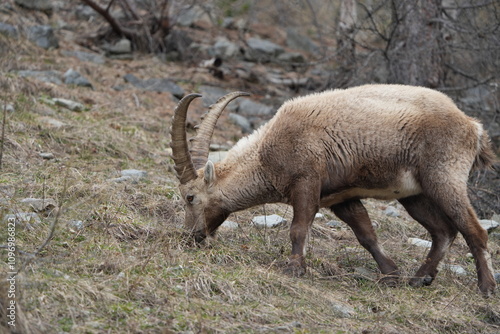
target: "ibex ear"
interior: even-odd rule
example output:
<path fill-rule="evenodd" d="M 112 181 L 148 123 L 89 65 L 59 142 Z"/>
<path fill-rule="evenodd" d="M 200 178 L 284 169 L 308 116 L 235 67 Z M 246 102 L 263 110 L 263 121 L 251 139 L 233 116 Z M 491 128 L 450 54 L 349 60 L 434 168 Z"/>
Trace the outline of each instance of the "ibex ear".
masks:
<path fill-rule="evenodd" d="M 204 177 L 205 183 L 209 186 L 210 186 L 215 182 L 216 178 L 215 169 L 214 164 L 210 161 L 208 161 L 205 166 L 204 169 Z"/>

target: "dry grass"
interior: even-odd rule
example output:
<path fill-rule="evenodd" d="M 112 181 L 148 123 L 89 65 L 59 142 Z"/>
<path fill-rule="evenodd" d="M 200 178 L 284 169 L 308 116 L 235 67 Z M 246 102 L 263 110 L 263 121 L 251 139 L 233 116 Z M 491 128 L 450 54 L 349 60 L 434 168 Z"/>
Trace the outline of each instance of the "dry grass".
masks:
<path fill-rule="evenodd" d="M 18 323 L 24 333 L 173 333 L 251 333 L 256 332 L 333 333 L 403 333 L 420 332 L 451 333 L 497 333 L 500 327 L 500 302 L 498 297 L 486 300 L 477 292 L 474 263 L 466 255 L 468 249 L 462 238 L 457 239 L 444 262 L 462 265 L 469 273 L 463 277 L 443 270 L 431 287 L 412 289 L 403 283 L 395 288 L 389 288 L 355 274 L 355 268 L 361 267 L 377 273 L 375 263 L 347 229 L 333 230 L 323 224 L 334 215 L 324 211 L 326 218 L 318 220 L 311 235 L 308 258 L 310 269 L 304 278 L 291 278 L 281 273 L 281 265 L 290 251 L 287 228 L 259 231 L 248 224 L 253 215 L 278 213 L 290 221 L 291 209 L 281 205 L 267 205 L 235 214 L 229 218 L 241 224 L 237 230 L 221 230 L 218 238 L 201 247 L 188 246 L 182 239 L 182 208 L 177 200 L 176 183 L 168 153 L 169 114 L 175 104 L 168 96 L 128 89 L 118 93 L 110 88 L 127 72 L 144 71 L 144 75 L 183 72 L 181 67 L 167 66 L 152 58 L 124 63 L 118 61 L 99 66 L 59 57 L 57 51 L 42 52 L 21 42 L 0 40 L 12 46 L 0 60 L 2 100 L 15 104 L 16 111 L 7 117 L 3 167 L 0 173 L 0 199 L 2 214 L 24 210 L 19 200 L 27 197 L 54 198 L 63 206 L 54 238 L 35 259 L 29 257 L 45 241 L 54 217 L 44 217 L 41 224 L 31 229 L 17 228 L 18 265 L 28 264 L 18 276 Z M 425 255 L 422 249 L 406 244 L 407 237 L 428 237 L 423 229 L 408 217 L 389 218 L 382 213 L 386 203 L 367 201 L 368 210 L 380 226 L 378 231 L 385 248 L 400 266 L 404 276 L 411 276 Z M 19 77 L 11 70 L 26 68 L 65 70 L 77 66 L 94 82 L 95 90 L 50 85 Z M 85 103 L 86 111 L 75 113 L 44 103 L 42 97 L 66 97 Z M 136 183 L 116 183 L 108 181 L 126 167 L 146 170 L 149 177 Z M 500 246 L 497 240 L 490 243 L 495 268 L 500 268 Z M 352 317 L 342 317 L 335 305 L 341 304 L 355 309 Z M 65 126 L 56 129 L 46 124 L 47 117 L 63 121 Z M 47 162 L 37 155 L 41 152 L 53 152 L 56 158 Z M 74 219 L 84 221 L 84 228 L 79 230 L 67 224 Z M 217 140 L 228 141 L 236 132 L 218 133 Z M 6 286 L 2 282 L 0 300 L 5 300 Z M 7 239 L 3 228 L 0 232 L 0 245 Z M 2 261 L 2 278 L 8 269 Z M 8 329 L 2 317 L 2 329 Z M 188 82 L 184 88 L 195 88 Z"/>

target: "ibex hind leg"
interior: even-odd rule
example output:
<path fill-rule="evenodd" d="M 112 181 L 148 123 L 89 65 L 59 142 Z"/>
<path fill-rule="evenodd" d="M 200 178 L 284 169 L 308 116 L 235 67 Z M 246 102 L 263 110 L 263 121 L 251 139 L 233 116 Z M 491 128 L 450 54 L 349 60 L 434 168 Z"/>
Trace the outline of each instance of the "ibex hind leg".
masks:
<path fill-rule="evenodd" d="M 494 292 L 496 286 L 491 263 L 491 257 L 488 251 L 487 246 L 488 236 L 486 230 L 482 228 L 470 203 L 467 193 L 467 183 L 456 177 L 450 176 L 439 183 L 432 180 L 427 184 L 433 191 L 428 194 L 449 218 L 453 225 L 464 237 L 475 260 L 477 272 L 479 289 L 485 297 L 491 296 Z"/>
<path fill-rule="evenodd" d="M 384 276 L 381 280 L 381 282 L 391 286 L 396 285 L 399 277 L 399 272 L 396 265 L 384 252 L 378 242 L 377 237 L 367 212 L 360 200 L 350 200 L 345 202 L 334 205 L 330 208 L 337 216 L 340 219 L 349 225 L 355 234 L 358 240 L 363 247 L 370 252 L 377 263 L 381 272 Z"/>
<path fill-rule="evenodd" d="M 447 250 L 454 240 L 457 234 L 457 229 L 449 218 L 437 204 L 424 195 L 418 195 L 399 200 L 413 219 L 420 223 L 430 233 L 432 240 L 432 246 L 424 262 L 413 277 L 410 279 L 409 284 L 415 287 L 426 285 L 430 285 L 435 278 L 438 272 L 437 267 L 444 256 Z"/>

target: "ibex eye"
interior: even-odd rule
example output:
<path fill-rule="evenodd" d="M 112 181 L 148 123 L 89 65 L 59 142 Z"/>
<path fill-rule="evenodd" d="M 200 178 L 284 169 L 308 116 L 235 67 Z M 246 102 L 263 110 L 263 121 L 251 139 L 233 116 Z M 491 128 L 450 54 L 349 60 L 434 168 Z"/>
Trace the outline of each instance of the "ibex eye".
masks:
<path fill-rule="evenodd" d="M 186 199 L 190 204 L 194 199 L 194 196 L 192 195 L 188 195 L 187 194 Z"/>

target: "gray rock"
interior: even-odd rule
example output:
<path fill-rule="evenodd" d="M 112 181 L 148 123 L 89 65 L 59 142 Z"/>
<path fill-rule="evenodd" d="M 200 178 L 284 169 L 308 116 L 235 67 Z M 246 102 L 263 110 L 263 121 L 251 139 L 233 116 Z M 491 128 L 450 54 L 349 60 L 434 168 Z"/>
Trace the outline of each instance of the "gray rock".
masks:
<path fill-rule="evenodd" d="M 394 217 L 400 217 L 400 213 L 399 212 L 396 208 L 392 206 L 388 206 L 384 211 L 384 212 L 387 216 Z"/>
<path fill-rule="evenodd" d="M 50 11 L 53 9 L 53 5 L 51 0 L 15 0 L 15 3 L 21 6 L 26 8 L 31 9 L 42 11 Z"/>
<path fill-rule="evenodd" d="M 43 153 L 39 153 L 39 156 L 44 159 L 46 160 L 50 160 L 55 158 L 54 154 L 50 152 L 41 152 Z"/>
<path fill-rule="evenodd" d="M 36 26 L 28 27 L 27 32 L 27 36 L 30 41 L 36 44 L 36 45 L 45 49 L 55 48 L 59 47 L 58 41 L 54 34 L 52 27 L 44 25 L 40 25 Z"/>
<path fill-rule="evenodd" d="M 162 78 L 154 78 L 143 80 L 136 77 L 132 74 L 128 74 L 124 76 L 124 80 L 130 83 L 134 86 L 141 89 L 148 91 L 163 92 L 169 92 L 175 97 L 179 99 L 183 97 L 185 93 L 183 89 L 179 86 L 170 80 Z"/>
<path fill-rule="evenodd" d="M 225 17 L 222 22 L 221 24 L 222 28 L 229 29 L 236 29 L 235 22 L 234 18 L 230 17 Z"/>
<path fill-rule="evenodd" d="M 201 21 L 206 23 L 211 24 L 211 20 L 208 14 L 201 6 L 197 5 L 193 5 L 181 10 L 176 19 L 176 23 L 181 26 L 188 27 L 193 26 L 196 22 Z"/>
<path fill-rule="evenodd" d="M 18 35 L 18 29 L 14 26 L 1 22 L 0 23 L 0 34 L 2 34 L 8 37 L 17 37 Z"/>
<path fill-rule="evenodd" d="M 0 112 L 7 111 L 7 112 L 11 112 L 11 113 L 15 111 L 14 107 L 13 105 L 9 103 L 10 104 L 4 104 L 0 103 Z"/>
<path fill-rule="evenodd" d="M 22 77 L 32 77 L 36 79 L 44 82 L 51 83 L 58 85 L 62 85 L 63 83 L 60 78 L 61 78 L 61 72 L 57 71 L 49 70 L 51 71 L 39 71 L 23 70 L 18 72 L 18 75 Z"/>
<path fill-rule="evenodd" d="M 70 51 L 64 50 L 61 52 L 64 56 L 71 57 L 75 57 L 79 59 L 80 60 L 94 63 L 99 64 L 104 64 L 105 62 L 105 58 L 99 54 L 92 53 L 80 51 Z"/>
<path fill-rule="evenodd" d="M 42 199 L 36 198 L 25 198 L 20 201 L 20 202 L 24 204 L 29 206 L 33 211 L 38 212 L 45 212 L 53 211 L 56 207 L 57 209 L 57 204 L 55 200 L 51 198 Z"/>
<path fill-rule="evenodd" d="M 293 49 L 305 51 L 311 53 L 318 53 L 320 49 L 310 38 L 298 32 L 297 29 L 291 28 L 286 30 L 287 35 L 286 42 L 287 46 Z"/>
<path fill-rule="evenodd" d="M 444 267 L 446 269 L 458 275 L 462 276 L 467 275 L 467 273 L 465 269 L 462 266 L 458 265 L 449 264 L 445 264 Z"/>
<path fill-rule="evenodd" d="M 132 48 L 131 41 L 127 39 L 123 38 L 113 45 L 107 47 L 107 51 L 111 54 L 116 55 L 129 54 L 132 52 Z"/>
<path fill-rule="evenodd" d="M 81 103 L 66 99 L 60 98 L 53 98 L 55 99 L 51 99 L 55 102 L 56 105 L 61 106 L 75 112 L 80 112 L 84 110 L 84 106 Z"/>
<path fill-rule="evenodd" d="M 378 279 L 378 275 L 375 273 L 363 267 L 356 267 L 354 270 L 354 276 L 359 279 L 367 280 L 372 281 L 377 281 Z"/>
<path fill-rule="evenodd" d="M 233 113 L 229 113 L 229 118 L 231 121 L 242 129 L 243 133 L 251 133 L 253 130 L 252 126 L 249 120 L 245 117 L 241 115 Z"/>
<path fill-rule="evenodd" d="M 10 214 L 6 214 L 4 217 L 4 221 L 7 222 L 11 222 L 13 221 L 18 225 L 23 227 L 32 228 L 32 224 L 37 225 L 41 223 L 41 220 L 37 214 L 33 212 L 16 212 L 18 213 Z"/>
<path fill-rule="evenodd" d="M 266 62 L 272 59 L 278 57 L 285 50 L 280 46 L 270 41 L 257 38 L 249 38 L 247 41 L 248 47 L 245 51 L 245 58 L 250 61 Z"/>
<path fill-rule="evenodd" d="M 148 174 L 146 171 L 133 169 L 126 169 L 128 170 L 123 170 L 121 171 L 121 175 L 124 177 L 130 177 L 136 179 L 141 179 L 146 178 Z"/>
<path fill-rule="evenodd" d="M 63 76 L 64 83 L 69 85 L 73 85 L 92 88 L 92 85 L 88 79 L 84 77 L 78 72 L 72 69 L 69 69 Z"/>
<path fill-rule="evenodd" d="M 231 221 L 224 221 L 224 223 L 219 227 L 224 228 L 231 229 L 235 229 L 239 227 L 239 224 L 235 222 Z"/>
<path fill-rule="evenodd" d="M 288 63 L 304 63 L 305 61 L 305 59 L 303 55 L 299 53 L 295 52 L 286 52 L 281 54 L 277 57 L 277 59 L 278 61 Z"/>
<path fill-rule="evenodd" d="M 324 218 L 324 215 L 321 213 L 316 213 L 315 215 L 315 219 L 320 219 Z"/>
<path fill-rule="evenodd" d="M 494 230 L 500 225 L 497 221 L 493 220 L 489 220 L 483 219 L 484 220 L 479 220 L 480 225 L 489 233 L 490 233 Z"/>
<path fill-rule="evenodd" d="M 342 222 L 341 222 L 337 220 L 331 220 L 326 223 L 327 226 L 334 228 L 339 228 L 343 227 L 343 226 Z"/>
<path fill-rule="evenodd" d="M 225 95 L 229 93 L 229 91 L 223 88 L 215 86 L 205 85 L 201 85 L 199 88 L 199 93 L 202 94 L 202 98 L 203 106 L 206 108 L 215 103 L 220 98 Z M 233 112 L 237 110 L 239 103 L 239 98 L 231 103 L 226 107 L 228 110 Z"/>
<path fill-rule="evenodd" d="M 240 49 L 238 45 L 228 40 L 228 39 L 224 37 L 221 37 L 217 38 L 216 42 L 212 47 L 212 55 L 224 59 L 228 59 L 236 57 L 241 54 L 240 53 Z"/>
<path fill-rule="evenodd" d="M 349 318 L 353 317 L 356 313 L 354 309 L 351 307 L 347 305 L 337 302 L 332 302 L 331 306 L 333 311 L 337 317 L 345 318 Z"/>
<path fill-rule="evenodd" d="M 242 98 L 239 102 L 239 108 L 238 110 L 241 115 L 248 116 L 272 116 L 274 113 L 274 108 L 252 100 L 247 98 Z"/>
<path fill-rule="evenodd" d="M 224 159 L 227 155 L 227 151 L 215 151 L 213 152 L 209 152 L 209 154 L 208 159 L 214 163 L 218 162 Z"/>
<path fill-rule="evenodd" d="M 252 219 L 252 224 L 257 227 L 260 228 L 273 228 L 278 227 L 285 224 L 286 220 L 282 217 L 278 215 L 274 214 L 273 215 L 261 216 L 257 216 Z"/>
<path fill-rule="evenodd" d="M 185 58 L 185 55 L 189 54 L 189 48 L 193 43 L 193 41 L 186 31 L 180 30 L 172 30 L 165 38 L 165 44 L 166 52 L 170 53 L 173 52 L 177 52 L 178 54 L 177 58 L 181 59 Z"/>
<path fill-rule="evenodd" d="M 75 15 L 77 19 L 87 21 L 97 16 L 97 13 L 90 7 L 86 5 L 77 5 L 75 9 Z"/>
<path fill-rule="evenodd" d="M 84 225 L 84 222 L 80 220 L 71 220 L 67 222 L 68 227 L 76 230 L 80 230 L 83 229 Z"/>
<path fill-rule="evenodd" d="M 52 128 L 58 129 L 63 127 L 67 125 L 67 124 L 63 122 L 53 118 L 49 117 L 42 117 L 41 116 L 40 121 L 44 123 L 48 126 Z"/>
<path fill-rule="evenodd" d="M 431 248 L 432 244 L 432 242 L 418 238 L 408 238 L 408 243 L 409 243 L 416 246 L 421 247 L 427 248 Z"/>
<path fill-rule="evenodd" d="M 495 280 L 497 284 L 500 284 L 500 273 L 495 273 L 494 276 Z"/>
<path fill-rule="evenodd" d="M 500 233 L 492 233 L 490 234 L 489 235 L 489 240 L 500 240 Z"/>

